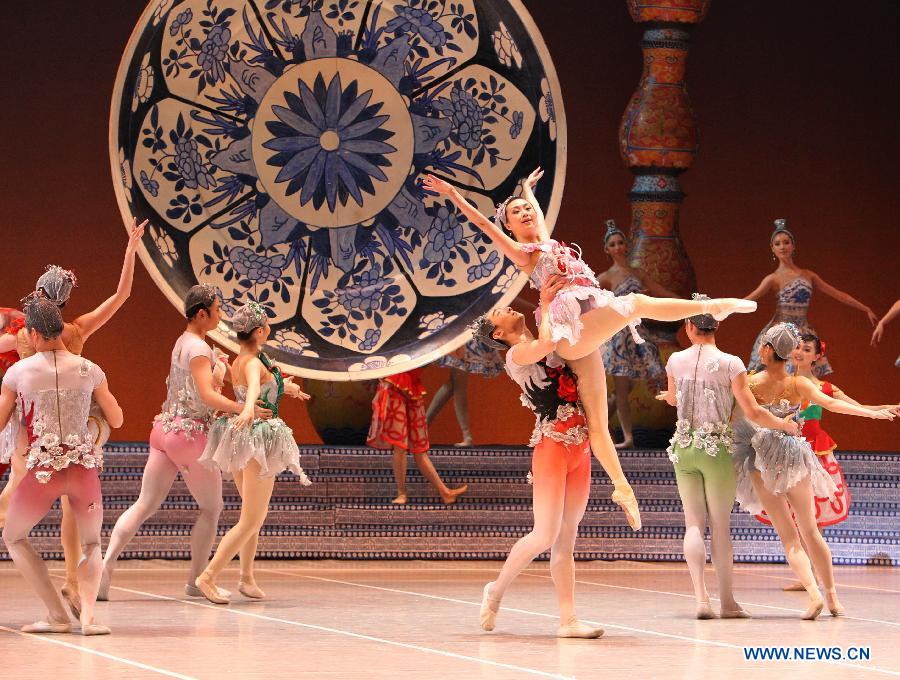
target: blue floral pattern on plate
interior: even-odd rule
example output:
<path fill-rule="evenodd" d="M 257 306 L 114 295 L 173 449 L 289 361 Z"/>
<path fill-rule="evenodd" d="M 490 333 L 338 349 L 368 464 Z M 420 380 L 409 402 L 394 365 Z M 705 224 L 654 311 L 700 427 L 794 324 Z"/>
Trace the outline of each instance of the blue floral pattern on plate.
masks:
<path fill-rule="evenodd" d="M 532 20 L 515 0 L 152 0 L 129 43 L 116 82 L 110 149 L 122 217 L 149 217 L 155 226 L 145 237 L 142 256 L 158 285 L 175 305 L 195 280 L 219 285 L 226 313 L 250 299 L 264 306 L 274 327 L 268 349 L 289 372 L 327 379 L 368 379 L 427 363 L 461 343 L 472 317 L 511 300 L 525 282 L 510 262 L 449 202 L 422 189 L 420 179 L 433 172 L 453 183 L 487 215 L 536 164 L 548 170 L 539 195 L 552 225 L 558 211 L 565 169 L 565 129 L 555 72 Z M 216 333 L 227 346 L 236 338 L 226 322 Z"/>

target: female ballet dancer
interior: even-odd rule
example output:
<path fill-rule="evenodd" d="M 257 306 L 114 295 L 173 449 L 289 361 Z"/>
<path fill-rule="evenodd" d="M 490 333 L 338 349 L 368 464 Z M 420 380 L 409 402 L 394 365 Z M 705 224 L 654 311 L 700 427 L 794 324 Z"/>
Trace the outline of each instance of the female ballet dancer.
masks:
<path fill-rule="evenodd" d="M 764 277 L 756 289 L 745 297 L 749 300 L 757 300 L 770 291 L 776 295 L 776 310 L 772 318 L 756 338 L 748 366 L 749 371 L 762 371 L 763 366 L 759 352 L 764 334 L 775 324 L 786 322 L 792 323 L 803 333 L 819 334 L 808 322 L 808 311 L 813 291 L 817 289 L 844 304 L 864 312 L 874 326 L 879 319 L 871 309 L 848 294 L 827 283 L 816 272 L 798 267 L 794 261 L 796 243 L 793 233 L 788 230 L 786 219 L 776 219 L 770 239 L 770 248 L 778 264 L 774 272 Z M 820 378 L 831 373 L 832 369 L 827 359 L 822 356 L 815 369 L 815 375 Z"/>
<path fill-rule="evenodd" d="M 556 636 L 564 638 L 600 638 L 604 631 L 582 623 L 576 618 L 574 602 L 574 548 L 579 524 L 584 514 L 590 490 L 591 458 L 585 414 L 579 401 L 576 377 L 560 358 L 553 353 L 556 343 L 552 340 L 549 308 L 554 298 L 570 282 L 562 276 L 551 276 L 541 289 L 541 317 L 537 339 L 527 328 L 523 315 L 509 307 L 497 309 L 477 320 L 473 327 L 476 336 L 500 350 L 506 349 L 506 371 L 522 390 L 522 403 L 535 413 L 535 425 L 529 444 L 533 449 L 532 466 L 534 528 L 513 546 L 496 580 L 484 586 L 480 614 L 480 626 L 487 631 L 493 630 L 503 595 L 515 579 L 537 556 L 550 549 L 550 568 L 559 603 L 559 624 Z"/>
<path fill-rule="evenodd" d="M 469 374 L 477 374 L 489 378 L 497 377 L 503 370 L 503 359 L 498 351 L 477 339 L 473 338 L 462 347 L 438 360 L 436 365 L 450 369 L 448 379 L 438 390 L 427 408 L 426 419 L 428 427 L 452 397 L 456 419 L 462 433 L 462 441 L 456 444 L 457 447 L 471 447 L 473 443 L 470 422 L 467 387 Z"/>
<path fill-rule="evenodd" d="M 392 503 L 396 505 L 405 505 L 408 501 L 406 489 L 407 453 L 412 454 L 420 472 L 438 492 L 446 506 L 452 504 L 469 488 L 465 484 L 454 489 L 447 487 L 436 470 L 428 454 L 430 447 L 424 403 L 425 389 L 421 381 L 422 369 L 414 369 L 380 379 L 373 401 L 372 410 L 372 419 L 366 443 L 376 449 L 393 450 L 392 465 L 398 492 Z"/>
<path fill-rule="evenodd" d="M 198 462 L 210 469 L 233 475 L 242 503 L 239 521 L 222 538 L 212 559 L 196 580 L 196 586 L 209 601 L 218 604 L 227 604 L 231 601 L 216 584 L 217 577 L 236 555 L 240 554 L 240 577 L 238 589 L 241 594 L 251 599 L 263 599 L 265 594 L 255 581 L 254 562 L 260 530 L 266 518 L 276 476 L 287 469 L 298 476 L 302 485 L 312 484 L 299 464 L 299 450 L 290 427 L 279 417 L 280 401 L 284 395 L 305 400 L 310 398 L 289 378 L 285 378 L 262 351 L 271 331 L 265 310 L 253 300 L 237 310 L 231 321 L 241 348 L 230 369 L 236 398 L 244 407 L 238 415 L 218 418 L 211 427 L 205 448 Z M 256 418 L 254 406 L 259 399 L 273 414 L 267 419 Z"/>
<path fill-rule="evenodd" d="M 70 515 L 74 518 L 82 543 L 80 547 L 83 556 L 77 568 L 80 587 L 79 615 L 82 635 L 102 635 L 111 632 L 107 627 L 94 623 L 94 609 L 101 572 L 100 540 L 103 512 L 99 475 L 103 454 L 86 427 L 92 399 L 97 403 L 109 425 L 118 429 L 123 423 L 122 411 L 110 391 L 103 371 L 96 365 L 67 350 L 62 338 L 65 327 L 58 306 L 38 292 L 25 300 L 26 330 L 35 353 L 12 366 L 4 376 L 0 393 L 0 425 L 5 426 L 12 415 L 18 400 L 20 426 L 27 434 L 28 448 L 24 474 L 12 496 L 2 537 L 14 563 L 47 607 L 47 619 L 21 627 L 26 633 L 67 633 L 71 631 L 70 619 L 51 581 L 45 564 L 28 539 L 29 532 L 47 513 L 58 498 L 68 496 Z"/>
<path fill-rule="evenodd" d="M 208 284 L 198 284 L 189 289 L 184 302 L 184 312 L 188 325 L 173 347 L 167 385 L 167 396 L 160 413 L 155 417 L 149 441 L 150 447 L 139 496 L 135 503 L 120 516 L 113 529 L 104 559 L 104 567 L 99 596 L 102 601 L 107 599 L 111 579 L 118 557 L 145 521 L 157 511 L 167 496 L 179 471 L 200 510 L 191 534 L 191 566 L 184 592 L 189 596 L 203 597 L 195 583 L 206 566 L 216 535 L 218 519 L 223 507 L 221 474 L 198 463 L 206 445 L 211 419 L 215 411 L 236 414 L 243 412 L 244 405 L 219 394 L 226 368 L 206 340 L 207 333 L 215 329 L 220 322 L 220 304 L 218 288 Z M 271 409 L 255 406 L 256 417 L 266 419 L 272 416 Z"/>
<path fill-rule="evenodd" d="M 581 386 L 580 398 L 587 417 L 591 447 L 614 486 L 613 501 L 622 507 L 630 526 L 636 531 L 642 526 L 637 501 L 625 477 L 608 429 L 605 371 L 599 347 L 626 326 L 631 329 L 635 342 L 643 342 L 635 330 L 643 317 L 664 321 L 676 321 L 696 314 L 712 313 L 718 320 L 733 312 L 753 312 L 756 308 L 756 303 L 732 298 L 700 301 L 653 298 L 637 293 L 616 297 L 611 291 L 601 288 L 593 272 L 574 249 L 551 239 L 533 191 L 543 172 L 538 168 L 523 182 L 523 198 L 510 197 L 498 206 L 494 223 L 479 212 L 450 184 L 431 175 L 425 177 L 424 186 L 427 190 L 446 195 L 473 224 L 484 232 L 513 263 L 530 276 L 531 286 L 541 289 L 551 274 L 561 273 L 567 277 L 568 283 L 548 307 L 551 338 L 557 345 L 557 353 L 578 375 Z M 508 237 L 503 229 L 508 229 L 515 238 Z"/>
<path fill-rule="evenodd" d="M 708 314 L 686 319 L 685 329 L 692 346 L 688 349 L 673 353 L 666 364 L 668 387 L 656 397 L 677 408 L 678 416 L 675 433 L 667 450 L 673 464 L 685 518 L 684 553 L 694 587 L 697 619 L 711 619 L 716 617 L 711 607 L 704 577 L 706 554 L 704 537 L 708 518 L 711 536 L 712 558 L 718 580 L 721 618 L 749 618 L 749 614 L 736 602 L 733 592 L 733 551 L 730 530 L 730 518 L 735 499 L 735 473 L 731 458 L 733 434 L 729 424 L 734 403 L 738 403 L 745 415 L 757 425 L 796 436 L 800 432 L 798 424 L 789 418 L 781 420 L 757 405 L 749 389 L 746 369 L 738 357 L 722 352 L 716 345 L 715 332 L 719 323 Z"/>
<path fill-rule="evenodd" d="M 735 444 L 733 455 L 737 480 L 737 499 L 745 511 L 755 514 L 766 511 L 785 549 L 787 561 L 809 595 L 810 604 L 802 618 L 808 620 L 816 619 L 825 605 L 811 568 L 810 559 L 826 589 L 827 606 L 834 617 L 844 613 L 836 594 L 830 551 L 816 524 L 814 512 L 814 497 L 833 497 L 836 489 L 833 480 L 816 459 L 816 455 L 804 437 L 787 436 L 782 432 L 764 428 L 757 428 L 741 416 L 734 420 Z M 788 375 L 785 364 L 800 343 L 800 333 L 792 324 L 778 323 L 764 333 L 759 353 L 766 370 L 750 377 L 750 388 L 757 403 L 779 417 L 798 413 L 802 400 L 815 403 L 832 412 L 878 419 L 893 420 L 894 414 L 887 410 L 871 410 L 828 397 L 806 378 Z M 809 553 L 809 558 L 801 543 L 801 535 Z"/>
<path fill-rule="evenodd" d="M 19 359 L 16 349 L 16 338 L 20 329 L 24 327 L 24 315 L 17 310 L 6 308 L 0 308 L 0 376 Z M 5 461 L 4 451 L 13 448 L 0 443 L 0 478 L 9 468 L 9 463 Z M 4 436 L 0 431 L 0 437 Z"/>
<path fill-rule="evenodd" d="M 614 393 L 617 412 L 623 433 L 623 441 L 614 446 L 621 449 L 634 447 L 632 417 L 628 399 L 634 380 L 643 380 L 653 388 L 665 382 L 665 373 L 656 344 L 651 341 L 636 343 L 627 328 L 618 332 L 603 345 L 603 362 L 607 374 L 613 377 Z M 628 244 L 626 236 L 612 219 L 606 221 L 607 230 L 604 239 L 604 249 L 613 261 L 613 266 L 598 276 L 599 286 L 612 291 L 617 296 L 648 292 L 654 296 L 676 298 L 677 294 L 665 288 L 641 271 L 630 267 L 627 262 Z"/>
<path fill-rule="evenodd" d="M 130 296 L 134 272 L 136 252 L 148 221 L 138 224 L 135 217 L 132 227 L 116 292 L 92 311 L 77 317 L 72 323 L 66 323 L 61 337 L 64 344 L 72 354 L 80 355 L 88 338 L 110 321 Z M 62 495 L 61 540 L 65 559 L 66 577 L 61 593 L 75 613 L 78 609 L 79 603 L 77 568 L 81 555 L 80 549 L 81 543 L 74 517 L 70 511 L 67 496 Z M 11 422 L 7 429 L 0 436 L 0 460 L 10 455 L 12 464 L 9 480 L 0 497 L 0 527 L 4 524 L 7 507 L 15 488 L 24 475 L 26 440 L 23 432 L 16 428 L 15 422 Z M 75 274 L 51 264 L 45 273 L 38 278 L 35 288 L 56 304 L 60 309 L 64 308 L 76 283 Z M 89 431 L 95 435 L 95 446 L 103 446 L 108 436 L 108 428 L 102 420 L 102 414 L 94 408 L 89 419 Z M 36 352 L 25 329 L 17 333 L 17 353 L 20 358 L 27 358 Z"/>

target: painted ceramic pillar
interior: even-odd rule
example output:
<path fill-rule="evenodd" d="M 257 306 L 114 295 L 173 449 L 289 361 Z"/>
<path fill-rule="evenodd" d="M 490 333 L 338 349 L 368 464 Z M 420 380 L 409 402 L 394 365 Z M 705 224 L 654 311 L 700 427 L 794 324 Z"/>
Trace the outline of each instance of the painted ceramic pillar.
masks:
<path fill-rule="evenodd" d="M 640 82 L 624 113 L 619 132 L 620 150 L 624 163 L 636 176 L 629 195 L 632 215 L 630 264 L 645 271 L 660 284 L 686 297 L 696 290 L 695 274 L 679 234 L 679 213 L 684 196 L 679 183 L 679 175 L 690 167 L 699 148 L 698 135 L 685 83 L 685 72 L 692 28 L 704 18 L 711 0 L 626 0 L 632 18 L 646 27 L 641 40 L 643 70 Z M 635 426 L 651 429 L 670 426 L 674 416 L 654 400 L 646 385 L 638 384 L 630 397 Z M 677 348 L 676 334 L 680 324 L 646 322 L 658 342 L 663 360 Z"/>

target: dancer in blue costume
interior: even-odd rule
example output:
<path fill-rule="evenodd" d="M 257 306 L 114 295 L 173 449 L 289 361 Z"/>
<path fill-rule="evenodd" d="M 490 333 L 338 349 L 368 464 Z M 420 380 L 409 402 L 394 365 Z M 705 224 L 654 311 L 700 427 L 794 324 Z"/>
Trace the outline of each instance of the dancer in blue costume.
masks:
<path fill-rule="evenodd" d="M 879 321 L 873 310 L 846 293 L 829 284 L 813 271 L 801 268 L 795 264 L 796 241 L 785 219 L 775 219 L 774 230 L 770 237 L 770 247 L 778 266 L 774 272 L 764 277 L 756 289 L 745 297 L 749 300 L 757 300 L 767 293 L 772 292 L 776 294 L 776 310 L 774 316 L 758 335 L 754 345 L 748 366 L 748 371 L 759 371 L 764 369 L 759 352 L 763 336 L 774 325 L 784 322 L 792 323 L 802 332 L 819 336 L 818 332 L 807 322 L 808 311 L 814 288 L 846 305 L 865 312 L 873 326 Z M 816 365 L 815 374 L 820 379 L 833 372 L 827 358 L 823 357 Z"/>

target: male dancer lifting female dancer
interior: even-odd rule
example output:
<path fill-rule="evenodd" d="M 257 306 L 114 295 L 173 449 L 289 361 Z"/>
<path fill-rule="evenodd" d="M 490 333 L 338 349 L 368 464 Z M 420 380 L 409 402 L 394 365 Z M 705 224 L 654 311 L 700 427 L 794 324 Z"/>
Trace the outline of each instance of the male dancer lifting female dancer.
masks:
<path fill-rule="evenodd" d="M 567 284 L 547 307 L 550 337 L 558 354 L 578 376 L 581 387 L 580 398 L 587 417 L 591 448 L 616 487 L 611 499 L 622 507 L 632 528 L 637 531 L 641 525 L 637 500 L 623 472 L 608 429 L 605 371 L 599 347 L 626 326 L 632 329 L 635 342 L 644 342 L 634 330 L 643 317 L 664 321 L 677 321 L 693 315 L 709 313 L 720 320 L 732 312 L 754 312 L 757 303 L 739 299 L 683 300 L 655 298 L 635 293 L 617 297 L 611 291 L 601 288 L 594 273 L 574 249 L 551 239 L 533 190 L 544 173 L 538 168 L 523 183 L 523 196 L 509 198 L 498 206 L 494 222 L 480 213 L 451 184 L 430 175 L 425 178 L 424 186 L 427 190 L 446 195 L 475 227 L 483 231 L 511 261 L 530 276 L 531 286 L 541 289 L 552 274 L 564 274 Z M 515 238 L 510 238 L 504 230 L 508 230 Z"/>
<path fill-rule="evenodd" d="M 220 318 L 220 304 L 217 288 L 208 284 L 198 284 L 188 291 L 184 304 L 187 327 L 174 346 L 167 383 L 167 397 L 160 414 L 156 416 L 150 436 L 149 456 L 144 471 L 141 490 L 137 501 L 120 516 L 112 532 L 105 556 L 100 599 L 107 599 L 111 577 L 118 557 L 143 523 L 160 508 L 179 472 L 201 510 L 192 530 L 191 549 L 191 568 L 184 592 L 190 596 L 203 596 L 194 583 L 206 566 L 216 535 L 218 520 L 223 506 L 221 472 L 203 467 L 198 460 L 205 447 L 213 411 L 239 414 L 245 409 L 243 404 L 224 397 L 218 391 L 224 382 L 225 366 L 206 341 L 206 335 L 218 325 Z M 256 417 L 266 419 L 272 416 L 271 410 L 254 406 Z"/>
<path fill-rule="evenodd" d="M 70 352 L 80 355 L 88 338 L 109 322 L 130 296 L 134 273 L 136 252 L 148 220 L 138 224 L 134 218 L 116 291 L 95 309 L 78 317 L 72 323 L 65 323 L 61 336 L 63 343 Z M 80 605 L 77 569 L 81 556 L 81 541 L 74 518 L 70 511 L 67 495 L 61 497 L 62 518 L 61 527 L 61 540 L 65 558 L 66 576 L 61 593 L 75 613 Z M 25 473 L 25 451 L 27 445 L 24 433 L 16 428 L 15 422 L 11 422 L 7 429 L 0 433 L 0 462 L 10 456 L 12 465 L 8 482 L 0 497 L 0 528 L 4 524 L 7 507 L 13 492 Z M 76 283 L 75 274 L 56 265 L 49 265 L 46 272 L 38 278 L 34 289 L 56 304 L 60 309 L 64 308 Z M 108 435 L 108 429 L 97 409 L 92 409 L 88 429 L 95 435 L 95 445 L 102 446 Z M 26 330 L 21 328 L 16 335 L 16 350 L 19 358 L 24 359 L 34 354 L 36 350 Z"/>
<path fill-rule="evenodd" d="M 65 327 L 57 304 L 36 292 L 25 302 L 26 329 L 35 354 L 16 363 L 5 373 L 0 394 L 0 427 L 8 423 L 18 400 L 20 425 L 27 433 L 28 447 L 24 473 L 12 496 L 2 537 L 15 564 L 47 607 L 47 619 L 22 627 L 28 633 L 67 633 L 71 631 L 70 619 L 51 581 L 46 566 L 28 539 L 29 532 L 46 514 L 57 499 L 66 496 L 80 536 L 83 557 L 77 567 L 80 595 L 77 609 L 83 635 L 109 634 L 109 628 L 94 623 L 93 614 L 102 568 L 100 541 L 103 512 L 99 475 L 103 454 L 86 427 L 93 398 L 111 427 L 121 427 L 123 420 L 122 411 L 108 388 L 105 375 L 99 367 L 67 350 L 62 337 Z"/>
<path fill-rule="evenodd" d="M 537 340 L 528 329 L 522 314 L 508 308 L 499 308 L 477 320 L 473 326 L 476 337 L 493 347 L 506 351 L 506 372 L 521 388 L 523 401 L 535 414 L 535 425 L 529 445 L 533 447 L 532 466 L 534 529 L 514 544 L 496 580 L 484 586 L 480 617 L 481 628 L 488 631 L 493 630 L 502 597 L 515 578 L 541 553 L 551 549 L 550 567 L 559 602 L 560 615 L 557 636 L 571 638 L 599 638 L 604 632 L 577 621 L 574 607 L 574 548 L 578 526 L 584 514 L 590 490 L 591 458 L 585 414 L 578 399 L 575 375 L 553 352 L 556 344 L 551 337 L 551 324 L 548 309 L 554 298 L 569 283 L 563 276 L 551 276 L 541 290 L 541 320 Z"/>
<path fill-rule="evenodd" d="M 745 415 L 757 425 L 796 436 L 801 430 L 790 416 L 781 420 L 758 405 L 749 389 L 746 370 L 741 360 L 718 349 L 714 338 L 718 323 L 711 315 L 698 315 L 686 320 L 685 329 L 692 346 L 688 349 L 673 353 L 666 364 L 668 388 L 656 397 L 677 408 L 678 419 L 668 452 L 674 468 L 685 517 L 684 551 L 695 593 L 698 619 L 714 619 L 704 578 L 706 555 L 704 538 L 707 519 L 710 527 L 712 556 L 719 584 L 720 616 L 724 618 L 750 618 L 734 598 L 732 586 L 733 572 L 733 554 L 730 530 L 730 517 L 735 499 L 736 480 L 731 455 L 733 436 L 729 423 L 734 401 L 740 405 Z"/>

